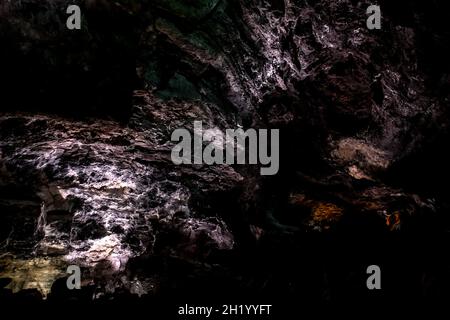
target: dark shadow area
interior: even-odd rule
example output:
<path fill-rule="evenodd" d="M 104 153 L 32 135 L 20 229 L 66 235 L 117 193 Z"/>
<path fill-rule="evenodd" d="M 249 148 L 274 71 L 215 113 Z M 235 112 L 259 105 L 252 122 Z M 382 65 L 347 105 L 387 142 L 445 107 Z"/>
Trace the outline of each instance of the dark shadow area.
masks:
<path fill-rule="evenodd" d="M 62 6 L 58 9 L 50 8 L 44 3 L 40 5 L 29 1 L 20 3 L 4 4 L 0 16 L 0 40 L 3 48 L 0 53 L 0 96 L 2 100 L 0 111 L 23 111 L 43 113 L 50 113 L 77 118 L 90 117 L 112 118 L 125 123 L 130 115 L 133 91 L 137 83 L 135 60 L 138 36 L 135 32 L 135 21 L 122 9 L 108 7 L 82 8 L 82 30 L 68 30 L 64 24 L 68 16 Z"/>

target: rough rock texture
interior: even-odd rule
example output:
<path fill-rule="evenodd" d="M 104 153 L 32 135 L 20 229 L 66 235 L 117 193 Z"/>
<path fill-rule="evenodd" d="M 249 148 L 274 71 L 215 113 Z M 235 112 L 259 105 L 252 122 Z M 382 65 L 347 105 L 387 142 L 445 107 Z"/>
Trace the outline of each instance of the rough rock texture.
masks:
<path fill-rule="evenodd" d="M 448 142 L 450 79 L 450 42 L 445 1 L 382 3 L 383 30 L 368 31 L 365 24 L 368 1 L 262 1 L 250 0 L 178 1 L 49 1 L 23 0 L 0 3 L 1 78 L 6 84 L 0 88 L 0 141 L 1 277 L 10 279 L 2 294 L 9 297 L 25 288 L 56 299 L 70 294 L 59 287 L 67 264 L 77 264 L 83 268 L 83 300 L 129 295 L 146 296 L 188 291 L 194 284 L 202 294 L 220 291 L 299 294 L 312 300 L 331 301 L 361 296 L 366 264 L 376 260 L 397 270 L 415 263 L 413 251 L 425 262 L 402 277 L 393 271 L 388 277 L 395 280 L 389 294 L 395 296 L 406 282 L 411 296 L 426 290 L 428 298 L 444 294 L 440 284 L 450 279 L 448 271 L 434 271 L 434 265 L 449 265 L 434 254 L 447 245 L 448 239 L 434 239 L 450 231 L 448 189 L 440 186 L 450 177 L 445 147 Z M 192 128 L 193 120 L 201 120 L 207 128 L 279 128 L 281 132 L 280 173 L 276 176 L 262 178 L 255 166 L 175 166 L 170 159 L 172 130 L 183 127 Z M 68 2 L 81 4 L 84 24 L 81 31 L 69 31 L 64 27 Z M 296 254 L 308 263 L 296 262 Z M 366 247 L 363 253 L 355 242 Z"/>

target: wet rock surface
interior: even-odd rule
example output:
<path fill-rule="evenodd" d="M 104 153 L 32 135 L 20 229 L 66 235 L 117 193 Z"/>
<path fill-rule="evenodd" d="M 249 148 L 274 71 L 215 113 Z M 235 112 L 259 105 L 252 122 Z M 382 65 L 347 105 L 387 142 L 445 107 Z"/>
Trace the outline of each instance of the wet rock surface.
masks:
<path fill-rule="evenodd" d="M 75 264 L 83 268 L 83 290 L 75 299 L 143 298 L 167 294 L 183 296 L 193 290 L 201 296 L 222 295 L 229 291 L 241 294 L 284 294 L 326 302 L 365 297 L 365 268 L 375 260 L 392 270 L 387 277 L 395 283 L 387 289 L 386 299 L 401 294 L 431 298 L 446 296 L 441 285 L 450 279 L 450 266 L 440 252 L 448 246 L 448 188 L 442 187 L 450 177 L 447 154 L 450 92 L 449 30 L 436 16 L 447 18 L 445 0 L 424 4 L 418 1 L 381 4 L 383 11 L 383 30 L 368 31 L 365 24 L 368 1 L 160 1 L 70 1 L 82 6 L 83 29 L 73 33 L 64 28 L 68 1 L 24 1 L 0 3 L 1 78 L 7 85 L 0 87 L 0 255 L 0 278 L 6 279 L 2 295 L 13 299 L 23 290 L 37 289 L 30 296 L 52 299 L 75 298 L 64 289 L 65 266 Z M 274 177 L 261 177 L 256 166 L 174 165 L 170 159 L 172 130 L 192 127 L 193 120 L 201 120 L 206 128 L 280 128 L 280 173 Z M 424 285 L 424 276 L 432 279 Z"/>

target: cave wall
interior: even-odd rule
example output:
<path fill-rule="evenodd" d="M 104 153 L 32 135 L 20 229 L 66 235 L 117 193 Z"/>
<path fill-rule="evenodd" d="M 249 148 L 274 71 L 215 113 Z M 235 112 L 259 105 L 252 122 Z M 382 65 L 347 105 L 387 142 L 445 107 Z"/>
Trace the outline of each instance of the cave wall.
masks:
<path fill-rule="evenodd" d="M 82 265 L 87 299 L 126 295 L 152 296 L 176 286 L 181 291 L 195 283 L 201 288 L 219 284 L 252 292 L 313 292 L 311 299 L 322 299 L 324 291 L 338 300 L 361 293 L 350 292 L 337 280 L 341 275 L 356 278 L 351 262 L 362 266 L 370 257 L 353 258 L 358 249 L 346 240 L 353 234 L 367 242 L 374 256 L 399 269 L 410 262 L 415 241 L 400 246 L 405 252 L 399 257 L 385 249 L 399 234 L 408 236 L 420 233 L 440 235 L 448 231 L 448 189 L 440 186 L 449 179 L 448 158 L 444 149 L 448 141 L 449 67 L 450 36 L 445 22 L 449 15 L 445 1 L 420 1 L 380 2 L 383 15 L 382 30 L 368 30 L 365 25 L 369 1 L 258 1 L 254 0 L 150 1 L 20 1 L 0 3 L 0 80 L 0 191 L 0 208 L 4 213 L 0 240 L 8 244 L 1 249 L 24 265 L 48 263 L 49 277 L 58 278 L 64 262 Z M 171 133 L 178 128 L 191 126 L 194 120 L 202 120 L 209 128 L 279 128 L 281 133 L 279 175 L 263 178 L 254 166 L 176 166 L 170 161 Z M 65 9 L 70 2 L 81 5 L 83 29 L 74 31 L 65 29 Z M 445 263 L 428 253 L 426 245 L 444 249 L 448 240 L 430 238 L 416 249 L 432 263 Z M 39 295 L 52 295 L 53 280 L 45 280 Z M 15 278 L 10 257 L 2 266 L 7 278 Z M 312 264 L 300 265 L 293 261 L 292 252 L 297 252 Z M 28 287 L 15 284 L 8 288 L 8 297 Z M 335 270 L 339 260 L 347 258 L 349 267 Z M 16 234 L 14 225 L 27 224 L 23 234 Z M 330 245 L 327 240 L 330 234 L 342 240 Z M 34 268 L 21 268 L 32 275 L 38 273 Z"/>

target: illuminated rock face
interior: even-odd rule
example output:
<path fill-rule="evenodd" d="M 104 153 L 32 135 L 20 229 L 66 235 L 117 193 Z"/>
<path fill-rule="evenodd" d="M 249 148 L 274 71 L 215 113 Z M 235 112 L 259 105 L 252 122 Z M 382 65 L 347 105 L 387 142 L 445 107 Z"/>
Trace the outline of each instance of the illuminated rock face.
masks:
<path fill-rule="evenodd" d="M 20 138 L 4 131 L 2 138 L 4 145 L 14 145 L 14 150 L 3 152 L 2 159 L 10 184 L 14 184 L 25 176 L 31 188 L 42 203 L 39 217 L 35 217 L 34 247 L 27 250 L 16 246 L 15 228 L 20 228 L 21 218 L 11 222 L 11 240 L 8 246 L 13 254 L 24 255 L 23 262 L 33 264 L 34 256 L 51 257 L 86 268 L 89 279 L 108 276 L 112 277 L 125 270 L 130 259 L 153 252 L 160 233 L 171 232 L 181 239 L 173 244 L 173 255 L 201 257 L 215 250 L 231 250 L 234 246 L 233 236 L 221 217 L 200 217 L 189 202 L 197 198 L 195 189 L 203 190 L 204 196 L 209 193 L 233 191 L 243 178 L 231 168 L 201 168 L 197 169 L 177 167 L 171 163 L 169 146 L 146 139 L 144 133 L 121 127 L 114 122 L 100 121 L 89 124 L 44 116 L 4 116 L 1 121 L 3 128 L 8 128 L 8 123 L 15 122 L 15 130 L 21 124 L 25 135 Z M 46 296 L 49 292 L 48 282 L 38 289 Z M 20 287 L 26 288 L 32 284 L 13 284 L 15 292 Z M 12 272 L 8 268 L 2 276 L 9 277 Z M 61 273 L 48 273 L 55 276 L 61 276 Z M 96 273 L 96 268 L 102 268 L 102 272 Z"/>
<path fill-rule="evenodd" d="M 322 281 L 333 277 L 333 266 L 316 258 L 315 252 L 329 253 L 331 262 L 336 251 L 353 258 L 352 247 L 325 246 L 312 250 L 302 242 L 305 235 L 369 233 L 375 243 L 383 243 L 386 233 L 406 231 L 434 234 L 448 230 L 449 222 L 443 213 L 448 206 L 448 193 L 435 182 L 449 180 L 448 157 L 441 152 L 448 139 L 450 37 L 444 23 L 432 18 L 436 11 L 445 18 L 445 1 L 437 1 L 426 10 L 416 1 L 394 4 L 382 1 L 382 31 L 366 29 L 366 10 L 371 1 L 179 1 L 122 1 L 113 7 L 106 1 L 49 1 L 23 0 L 0 3 L 0 77 L 7 85 L 0 87 L 0 279 L 11 279 L 4 290 L 8 296 L 33 287 L 50 299 L 71 294 L 64 291 L 65 268 L 72 263 L 83 268 L 82 299 L 118 298 L 125 292 L 142 297 L 193 287 L 217 290 L 223 286 L 242 292 L 259 292 L 276 288 L 289 292 L 301 289 L 319 299 L 331 290 L 338 297 L 342 288 Z M 192 125 L 193 121 L 202 121 L 205 128 L 280 128 L 280 173 L 273 177 L 261 177 L 255 166 L 175 166 L 170 159 L 172 131 Z M 65 30 L 65 9 L 69 2 L 81 4 L 84 25 L 80 31 Z M 310 267 L 290 261 L 294 251 L 311 263 Z M 373 255 L 387 254 L 384 248 Z"/>
<path fill-rule="evenodd" d="M 44 299 L 51 291 L 52 286 L 57 278 L 64 277 L 66 269 L 66 264 L 57 258 L 47 257 L 38 258 L 22 259 L 12 256 L 8 256 L 2 259 L 1 266 L 2 268 L 1 277 L 11 279 L 11 282 L 6 287 L 14 293 L 17 293 L 23 290 L 38 290 Z"/>

